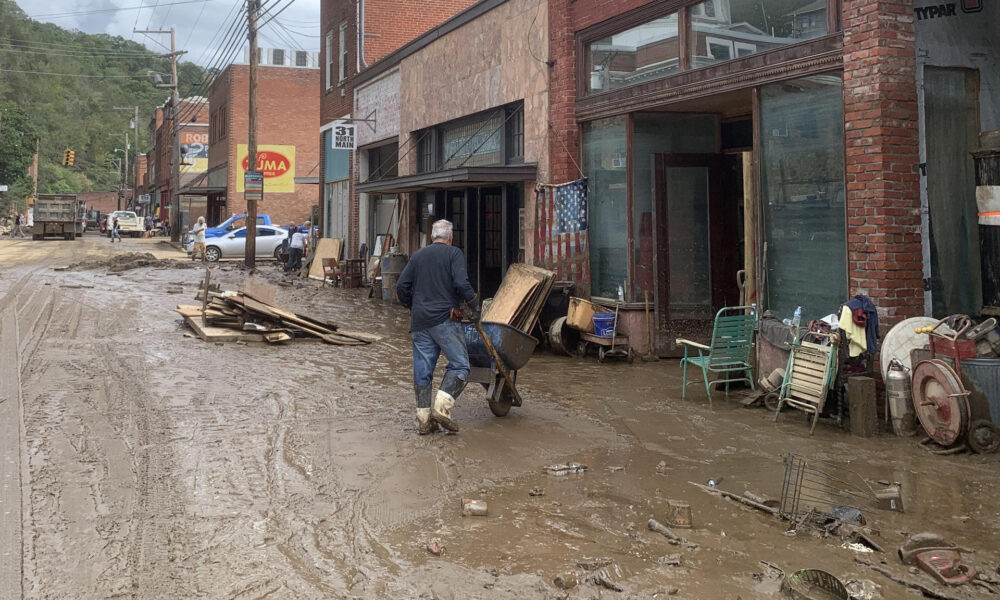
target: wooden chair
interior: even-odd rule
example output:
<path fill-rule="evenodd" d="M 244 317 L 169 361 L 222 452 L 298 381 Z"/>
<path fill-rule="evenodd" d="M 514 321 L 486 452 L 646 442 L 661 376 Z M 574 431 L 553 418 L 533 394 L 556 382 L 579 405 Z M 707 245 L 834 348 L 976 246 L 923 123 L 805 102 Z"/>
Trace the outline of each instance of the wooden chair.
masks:
<path fill-rule="evenodd" d="M 323 279 L 323 286 L 326 286 L 328 280 L 332 281 L 334 287 L 339 286 L 341 279 L 341 269 L 338 260 L 335 258 L 326 258 L 322 260 L 324 276 Z"/>
<path fill-rule="evenodd" d="M 748 306 L 726 307 L 719 310 L 715 317 L 711 343 L 709 346 L 684 339 L 677 339 L 676 344 L 684 346 L 684 356 L 680 362 L 683 370 L 682 383 L 682 398 L 686 397 L 687 377 L 687 368 L 689 364 L 699 367 L 702 371 L 704 384 L 711 404 L 711 386 L 725 383 L 727 394 L 730 382 L 745 381 L 754 389 L 753 375 L 750 363 L 750 356 L 753 345 L 756 320 L 756 308 Z M 708 372 L 721 374 L 719 378 L 709 382 Z M 698 356 L 689 356 L 689 348 L 697 349 Z M 743 375 L 738 377 L 731 377 L 731 375 Z"/>

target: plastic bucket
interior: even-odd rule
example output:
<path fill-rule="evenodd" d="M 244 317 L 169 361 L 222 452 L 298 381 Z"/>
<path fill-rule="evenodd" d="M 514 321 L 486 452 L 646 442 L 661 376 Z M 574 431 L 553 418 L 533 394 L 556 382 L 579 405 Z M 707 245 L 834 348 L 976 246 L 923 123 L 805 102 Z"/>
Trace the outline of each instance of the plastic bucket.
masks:
<path fill-rule="evenodd" d="M 594 314 L 593 318 L 594 326 L 594 334 L 600 337 L 610 338 L 614 336 L 615 320 L 616 316 L 614 312 L 600 312 Z"/>

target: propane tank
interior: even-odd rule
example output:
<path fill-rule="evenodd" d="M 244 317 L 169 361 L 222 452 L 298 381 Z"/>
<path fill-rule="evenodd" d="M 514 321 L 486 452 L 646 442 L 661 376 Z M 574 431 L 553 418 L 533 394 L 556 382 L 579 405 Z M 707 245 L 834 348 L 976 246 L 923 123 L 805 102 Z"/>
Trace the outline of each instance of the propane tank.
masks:
<path fill-rule="evenodd" d="M 899 437 L 911 436 L 916 433 L 915 412 L 912 404 L 911 383 L 911 377 L 909 371 L 899 360 L 894 358 L 890 361 L 885 378 L 885 383 L 892 426 L 894 433 Z"/>

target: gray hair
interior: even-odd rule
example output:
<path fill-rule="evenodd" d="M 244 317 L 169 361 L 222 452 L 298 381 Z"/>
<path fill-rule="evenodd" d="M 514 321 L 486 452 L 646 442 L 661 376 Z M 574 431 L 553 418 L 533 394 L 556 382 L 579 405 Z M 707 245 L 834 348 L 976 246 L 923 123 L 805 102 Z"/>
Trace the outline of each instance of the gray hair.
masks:
<path fill-rule="evenodd" d="M 200 224 L 205 223 L 205 217 L 201 216 L 199 216 L 197 222 Z"/>
<path fill-rule="evenodd" d="M 431 233 L 432 240 L 448 240 L 453 238 L 453 223 L 445 219 L 441 219 L 433 223 Z"/>

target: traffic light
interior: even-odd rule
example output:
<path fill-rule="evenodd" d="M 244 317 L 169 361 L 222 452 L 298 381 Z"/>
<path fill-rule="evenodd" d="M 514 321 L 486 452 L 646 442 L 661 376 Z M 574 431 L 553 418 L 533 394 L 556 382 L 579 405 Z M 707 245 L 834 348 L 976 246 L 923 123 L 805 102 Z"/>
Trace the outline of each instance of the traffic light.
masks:
<path fill-rule="evenodd" d="M 67 149 L 64 153 L 62 164 L 64 166 L 73 166 L 75 158 L 75 152 L 71 150 Z"/>

